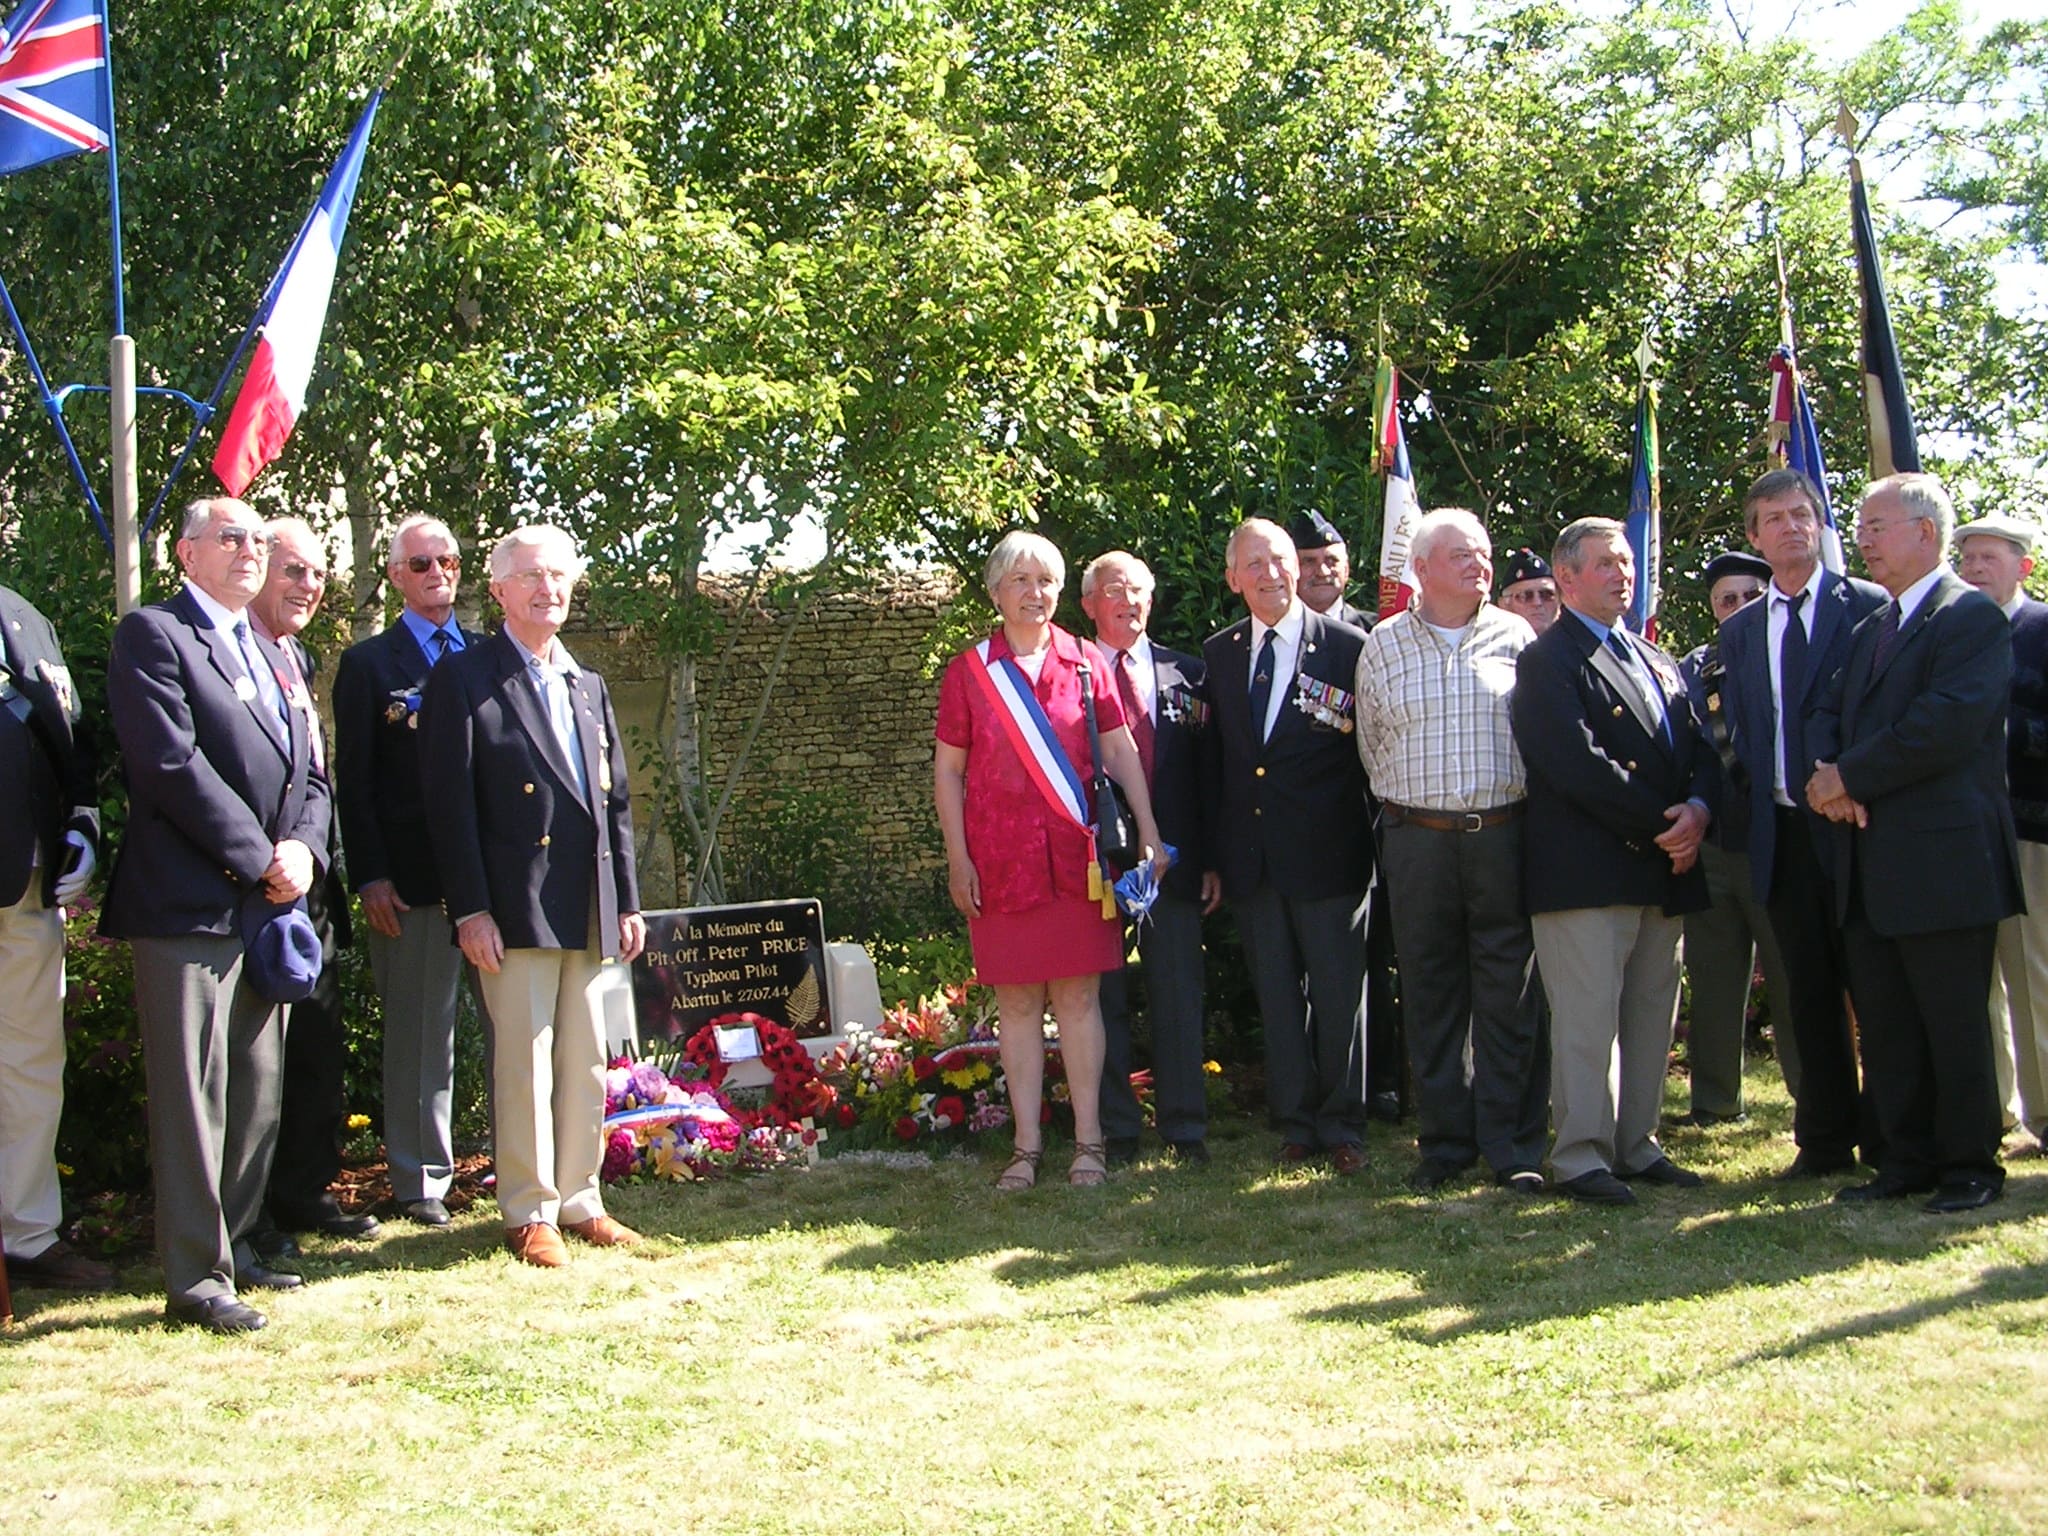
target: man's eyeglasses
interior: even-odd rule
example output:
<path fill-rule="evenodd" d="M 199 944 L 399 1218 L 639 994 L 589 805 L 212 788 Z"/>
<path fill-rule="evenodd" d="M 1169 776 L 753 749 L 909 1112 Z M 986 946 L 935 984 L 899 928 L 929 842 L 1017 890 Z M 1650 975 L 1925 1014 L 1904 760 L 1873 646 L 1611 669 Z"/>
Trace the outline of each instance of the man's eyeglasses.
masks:
<path fill-rule="evenodd" d="M 444 554 L 437 556 L 416 555 L 407 558 L 406 565 L 412 574 L 421 575 L 425 574 L 437 564 L 442 571 L 452 574 L 458 572 L 461 566 L 461 557 L 455 554 Z"/>
<path fill-rule="evenodd" d="M 221 549 L 239 552 L 247 547 L 260 552 L 268 548 L 270 541 L 269 535 L 261 529 L 254 529 L 236 525 L 220 525 L 212 528 L 212 535 Z"/>
<path fill-rule="evenodd" d="M 315 584 L 325 584 L 329 574 L 324 568 L 297 561 L 283 563 L 282 572 L 291 583 L 310 581 Z"/>
<path fill-rule="evenodd" d="M 545 583 L 560 586 L 572 585 L 576 579 L 576 573 L 566 570 L 542 567 L 515 571 L 506 579 L 528 587 L 537 588 Z"/>

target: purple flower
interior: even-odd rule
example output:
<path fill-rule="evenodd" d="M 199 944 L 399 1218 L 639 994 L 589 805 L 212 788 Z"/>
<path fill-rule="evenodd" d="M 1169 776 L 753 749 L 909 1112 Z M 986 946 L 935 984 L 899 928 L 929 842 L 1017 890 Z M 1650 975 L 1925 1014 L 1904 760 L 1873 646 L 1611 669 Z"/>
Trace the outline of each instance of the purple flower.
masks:
<path fill-rule="evenodd" d="M 667 1102 L 668 1078 L 658 1067 L 648 1062 L 637 1062 L 630 1069 L 633 1094 L 644 1104 L 659 1105 Z"/>

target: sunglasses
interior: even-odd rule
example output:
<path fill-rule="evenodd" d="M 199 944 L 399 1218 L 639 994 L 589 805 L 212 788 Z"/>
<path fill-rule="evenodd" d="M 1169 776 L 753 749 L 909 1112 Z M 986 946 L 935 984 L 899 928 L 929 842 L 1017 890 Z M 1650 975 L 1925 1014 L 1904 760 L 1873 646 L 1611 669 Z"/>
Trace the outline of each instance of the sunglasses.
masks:
<path fill-rule="evenodd" d="M 238 552 L 247 547 L 260 552 L 269 546 L 269 535 L 262 530 L 235 525 L 220 525 L 211 530 L 219 548 Z"/>
<path fill-rule="evenodd" d="M 409 557 L 406 561 L 407 568 L 414 574 L 425 574 L 437 564 L 441 570 L 453 574 L 461 569 L 461 556 L 454 554 L 443 554 L 438 556 L 417 555 Z"/>
<path fill-rule="evenodd" d="M 317 584 L 324 584 L 329 574 L 324 568 L 302 562 L 293 561 L 284 563 L 281 569 L 286 578 L 294 584 L 309 580 Z"/>

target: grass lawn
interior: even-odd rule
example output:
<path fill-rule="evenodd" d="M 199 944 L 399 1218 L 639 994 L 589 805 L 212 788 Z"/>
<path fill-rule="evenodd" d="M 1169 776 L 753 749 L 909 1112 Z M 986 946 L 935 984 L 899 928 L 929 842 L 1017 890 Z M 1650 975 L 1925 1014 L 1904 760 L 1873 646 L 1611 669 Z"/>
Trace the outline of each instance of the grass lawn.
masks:
<path fill-rule="evenodd" d="M 1206 1172 L 1146 1161 L 1100 1190 L 993 1196 L 994 1153 L 907 1168 L 850 1160 L 792 1176 L 615 1191 L 611 1209 L 654 1239 L 630 1255 L 577 1248 L 572 1270 L 547 1274 L 511 1262 L 487 1205 L 441 1235 L 393 1225 L 367 1244 L 308 1243 L 308 1288 L 263 1303 L 272 1328 L 245 1341 L 163 1329 L 153 1264 L 132 1265 L 126 1295 L 81 1301 L 18 1293 L 19 1327 L 0 1344 L 0 1531 L 27 1532 L 928 1532 L 2023 1532 L 2048 1526 L 2048 1159 L 2015 1160 L 2006 1200 L 1973 1218 L 1829 1204 L 1835 1182 L 1780 1187 L 1767 1174 L 1791 1155 L 1783 1093 L 1760 1063 L 1749 1125 L 1672 1133 L 1668 1150 L 1716 1179 L 1701 1191 L 1652 1190 L 1624 1212 L 1521 1200 L 1475 1181 L 1436 1201 L 1404 1193 L 1412 1142 L 1376 1127 L 1365 1178 L 1271 1170 L 1272 1138 L 1248 1121 L 1221 1126 Z"/>

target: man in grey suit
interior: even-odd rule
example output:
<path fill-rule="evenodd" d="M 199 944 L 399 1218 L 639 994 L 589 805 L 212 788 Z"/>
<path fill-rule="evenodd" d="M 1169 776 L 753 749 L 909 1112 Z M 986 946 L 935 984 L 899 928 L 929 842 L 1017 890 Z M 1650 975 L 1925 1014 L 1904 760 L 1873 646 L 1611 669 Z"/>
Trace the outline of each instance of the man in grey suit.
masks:
<path fill-rule="evenodd" d="M 441 1229 L 451 1220 L 445 1201 L 454 1176 L 453 1092 L 458 994 L 465 966 L 441 903 L 442 885 L 432 852 L 429 809 L 422 787 L 418 709 L 429 674 L 442 658 L 459 654 L 483 638 L 459 626 L 453 614 L 461 572 L 461 553 L 453 533 L 438 519 L 416 515 L 402 520 L 390 543 L 386 575 L 405 603 L 396 623 L 342 653 L 335 681 L 336 773 L 335 802 L 350 873 L 362 900 L 372 967 L 383 1010 L 383 1128 L 395 1208 L 406 1219 Z"/>
<path fill-rule="evenodd" d="M 260 913 L 300 901 L 318 877 L 329 831 L 329 791 L 314 766 L 303 711 L 290 707 L 282 656 L 247 623 L 245 610 L 267 576 L 263 521 L 241 500 L 213 497 L 188 507 L 176 549 L 187 583 L 173 599 L 130 612 L 116 628 L 108 670 L 109 709 L 121 751 L 131 810 L 102 915 L 102 933 L 131 942 L 147 1087 L 158 1245 L 165 1271 L 168 1319 L 225 1333 L 261 1329 L 266 1318 L 238 1298 L 239 1287 L 296 1287 L 299 1277 L 263 1267 L 247 1242 L 261 1211 L 277 1131 L 283 1011 L 256 991 L 247 973 L 241 931 L 245 904 Z"/>
<path fill-rule="evenodd" d="M 1997 604 L 1945 568 L 1955 517 L 1946 491 L 1931 474 L 1890 475 L 1868 488 L 1855 534 L 1867 568 L 1893 600 L 1856 626 L 1848 657 L 1809 721 L 1807 745 L 1817 764 L 1804 789 L 1810 807 L 1844 830 L 1835 847 L 1837 905 L 1885 1153 L 1876 1179 L 1837 1191 L 1840 1200 L 1870 1202 L 1932 1192 L 1925 1209 L 1945 1214 L 1981 1208 L 2002 1194 L 2001 1123 L 1987 1004 L 1999 922 L 2024 907 L 2006 778 L 2006 714 L 2012 675 L 2011 627 Z"/>

